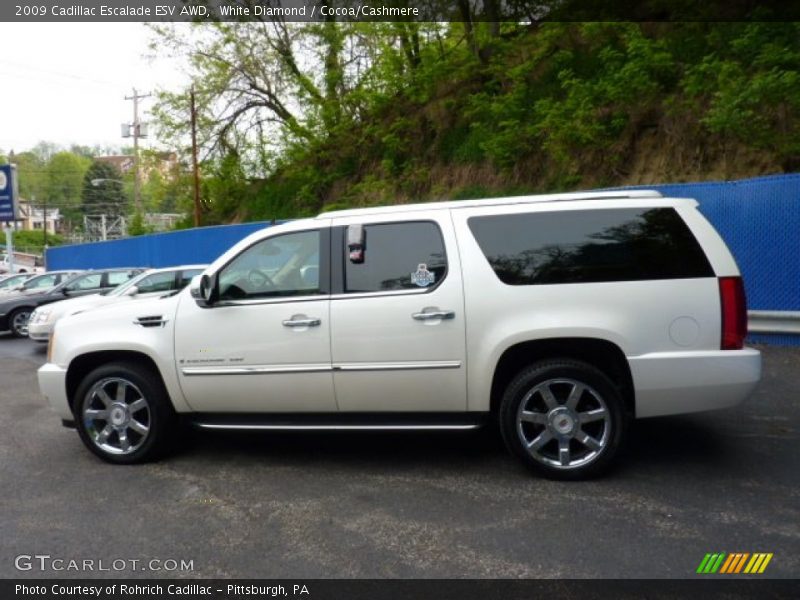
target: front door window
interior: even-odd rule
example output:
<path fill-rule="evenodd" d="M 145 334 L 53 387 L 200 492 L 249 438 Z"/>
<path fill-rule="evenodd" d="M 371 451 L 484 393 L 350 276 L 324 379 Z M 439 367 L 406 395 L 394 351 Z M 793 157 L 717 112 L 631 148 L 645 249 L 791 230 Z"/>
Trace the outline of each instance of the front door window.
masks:
<path fill-rule="evenodd" d="M 317 295 L 321 293 L 320 282 L 320 231 L 307 231 L 283 235 L 267 239 L 252 246 L 237 257 L 219 273 L 219 299 L 223 301 L 261 298 Z"/>

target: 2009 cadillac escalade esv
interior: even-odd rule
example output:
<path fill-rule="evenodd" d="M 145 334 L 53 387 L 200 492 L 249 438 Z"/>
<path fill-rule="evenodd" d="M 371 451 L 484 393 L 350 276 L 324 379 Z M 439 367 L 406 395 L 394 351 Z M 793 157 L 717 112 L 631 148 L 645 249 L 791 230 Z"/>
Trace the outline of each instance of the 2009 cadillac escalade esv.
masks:
<path fill-rule="evenodd" d="M 333 212 L 263 230 L 241 241 L 217 260 L 181 294 L 68 316 L 57 324 L 46 364 L 39 371 L 40 388 L 62 419 L 74 423 L 88 449 L 113 463 L 132 463 L 154 458 L 168 446 L 178 416 L 207 429 L 467 429 L 496 421 L 510 450 L 541 474 L 562 479 L 595 475 L 609 465 L 626 435 L 631 419 L 723 408 L 741 403 L 760 379 L 760 353 L 743 346 L 746 329 L 745 297 L 737 265 L 720 237 L 689 199 L 664 198 L 654 191 L 582 193 L 412 205 Z"/>

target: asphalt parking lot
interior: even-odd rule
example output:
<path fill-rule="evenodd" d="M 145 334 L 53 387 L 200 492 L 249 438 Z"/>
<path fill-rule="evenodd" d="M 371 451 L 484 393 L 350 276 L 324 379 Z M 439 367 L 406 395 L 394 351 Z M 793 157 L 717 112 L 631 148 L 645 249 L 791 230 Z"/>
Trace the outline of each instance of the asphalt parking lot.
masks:
<path fill-rule="evenodd" d="M 118 468 L 101 462 L 83 448 L 75 432 L 63 428 L 38 393 L 35 370 L 45 361 L 44 348 L 29 341 L 0 337 L 0 577 L 158 576 L 299 578 L 356 577 L 382 578 L 691 577 L 707 552 L 769 552 L 775 555 L 763 577 L 798 578 L 800 569 L 800 348 L 764 348 L 765 378 L 752 400 L 730 411 L 638 422 L 620 466 L 603 480 L 563 484 L 535 478 L 506 453 L 494 431 L 451 434 L 363 435 L 344 434 L 260 435 L 192 433 L 179 453 L 158 464 Z M 192 560 L 193 572 L 147 572 L 127 567 L 119 572 L 17 571 L 14 557 L 43 553 L 59 559 Z"/>

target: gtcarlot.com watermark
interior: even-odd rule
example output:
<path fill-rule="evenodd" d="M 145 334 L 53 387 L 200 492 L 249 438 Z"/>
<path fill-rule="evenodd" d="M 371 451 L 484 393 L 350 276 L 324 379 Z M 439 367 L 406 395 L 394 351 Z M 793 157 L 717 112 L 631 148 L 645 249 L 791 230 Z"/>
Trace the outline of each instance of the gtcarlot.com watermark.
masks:
<path fill-rule="evenodd" d="M 14 566 L 19 571 L 54 572 L 122 572 L 139 571 L 162 572 L 190 572 L 194 570 L 194 561 L 183 559 L 157 559 L 89 558 L 70 558 L 56 557 L 46 554 L 22 554 L 15 557 Z"/>

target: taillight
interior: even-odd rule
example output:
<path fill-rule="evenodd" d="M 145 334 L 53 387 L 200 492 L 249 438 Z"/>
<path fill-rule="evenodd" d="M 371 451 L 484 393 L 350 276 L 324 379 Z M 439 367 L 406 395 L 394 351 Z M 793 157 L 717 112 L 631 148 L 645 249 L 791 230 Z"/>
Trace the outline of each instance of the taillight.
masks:
<path fill-rule="evenodd" d="M 747 332 L 747 316 L 745 292 L 741 277 L 720 277 L 719 282 L 722 321 L 721 336 L 721 350 L 737 350 L 742 349 Z"/>

